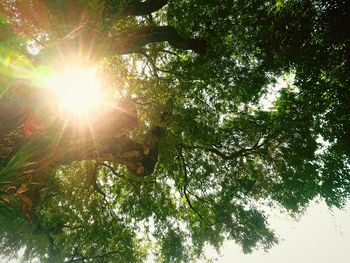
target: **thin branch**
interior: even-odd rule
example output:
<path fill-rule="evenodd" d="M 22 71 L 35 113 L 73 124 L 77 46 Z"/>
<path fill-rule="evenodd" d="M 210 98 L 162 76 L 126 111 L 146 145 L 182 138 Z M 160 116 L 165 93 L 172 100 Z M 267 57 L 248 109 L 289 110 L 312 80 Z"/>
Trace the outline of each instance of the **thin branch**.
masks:
<path fill-rule="evenodd" d="M 207 196 L 203 197 L 198 196 L 197 194 L 193 192 L 188 189 L 187 188 L 187 192 L 191 195 L 194 196 L 197 200 L 203 202 L 203 203 L 206 207 L 211 208 L 211 205 L 213 205 L 213 202 L 209 202 L 213 200 L 208 201 L 210 200 L 206 200 Z"/>
<path fill-rule="evenodd" d="M 224 160 L 226 161 L 228 160 L 232 160 L 238 157 L 245 156 L 249 155 L 250 154 L 254 151 L 260 148 L 268 143 L 270 139 L 275 133 L 274 133 L 258 139 L 254 144 L 254 145 L 248 148 L 243 148 L 230 154 L 227 154 L 221 151 L 215 147 L 206 148 L 202 148 L 197 146 L 191 146 L 183 144 L 178 145 L 183 148 L 192 149 L 206 150 L 218 156 Z M 264 140 L 260 143 L 259 143 L 262 139 Z"/>
<path fill-rule="evenodd" d="M 248 148 L 243 148 L 237 151 L 230 154 L 226 154 L 222 152 L 216 148 L 213 147 L 206 149 L 210 152 L 215 154 L 220 157 L 224 160 L 231 160 L 241 156 L 246 156 L 250 154 L 255 150 L 259 149 L 260 148 L 268 142 L 268 137 L 264 138 L 260 138 L 256 141 L 254 145 Z M 264 139 L 262 143 L 259 144 L 259 143 L 261 139 Z"/>
<path fill-rule="evenodd" d="M 117 172 L 114 168 L 114 167 L 104 162 L 98 161 L 97 163 L 100 165 L 105 167 L 109 169 L 110 172 L 118 178 L 125 179 L 125 177 Z"/>
<path fill-rule="evenodd" d="M 97 163 L 109 169 L 109 170 L 112 174 L 118 178 L 123 179 L 135 188 L 136 188 L 136 186 L 132 181 L 127 179 L 126 177 L 116 171 L 113 166 L 110 165 L 106 163 L 98 161 Z"/>
<path fill-rule="evenodd" d="M 185 184 L 183 188 L 183 192 L 187 203 L 191 210 L 192 210 L 199 216 L 201 220 L 203 220 L 203 216 L 198 212 L 192 204 L 189 196 L 188 195 L 188 188 L 187 190 L 188 183 L 188 179 L 186 163 L 182 152 L 182 151 L 181 147 L 179 150 L 180 158 L 182 164 L 183 172 L 185 180 Z"/>
<path fill-rule="evenodd" d="M 152 57 L 147 54 L 146 51 L 142 50 L 139 50 L 138 53 L 144 56 L 146 59 L 148 63 L 149 65 L 150 63 L 153 72 L 155 76 L 155 77 L 159 78 L 158 71 L 158 67 L 157 67 L 155 62 Z"/>

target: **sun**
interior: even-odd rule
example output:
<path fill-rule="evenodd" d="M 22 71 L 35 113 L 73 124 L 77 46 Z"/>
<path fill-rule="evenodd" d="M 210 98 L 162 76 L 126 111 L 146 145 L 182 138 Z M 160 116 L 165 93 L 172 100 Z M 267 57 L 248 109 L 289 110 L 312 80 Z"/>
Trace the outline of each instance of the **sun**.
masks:
<path fill-rule="evenodd" d="M 102 100 L 100 82 L 97 77 L 95 68 L 90 68 L 88 69 L 76 67 L 71 67 L 65 69 L 51 77 L 50 78 L 48 83 L 50 88 L 54 91 L 58 98 L 60 110 L 63 112 L 67 112 L 78 115 L 85 114 L 97 108 L 101 104 Z"/>

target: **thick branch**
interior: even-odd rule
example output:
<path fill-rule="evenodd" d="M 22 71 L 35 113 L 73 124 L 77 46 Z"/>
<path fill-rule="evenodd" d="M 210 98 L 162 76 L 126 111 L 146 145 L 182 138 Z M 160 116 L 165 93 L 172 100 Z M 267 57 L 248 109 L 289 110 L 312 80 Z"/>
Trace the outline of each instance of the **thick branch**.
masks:
<path fill-rule="evenodd" d="M 59 67 L 62 62 L 60 58 L 65 56 L 70 57 L 74 54 L 74 56 L 79 55 L 79 59 L 88 63 L 93 63 L 100 60 L 106 55 L 120 55 L 132 53 L 138 53 L 145 46 L 149 44 L 167 42 L 174 48 L 185 50 L 191 50 L 199 54 L 204 54 L 207 50 L 207 44 L 206 40 L 198 38 L 187 38 L 180 35 L 174 27 L 170 26 L 145 26 L 121 33 L 120 32 L 112 33 L 108 35 L 96 35 L 96 32 L 88 28 L 86 24 L 82 24 L 77 27 L 64 38 L 59 41 L 53 46 L 51 46 L 42 51 L 35 59 L 35 64 L 50 64 Z M 94 52 L 89 52 L 93 48 Z M 53 54 L 58 55 L 60 56 L 53 56 Z"/>
<path fill-rule="evenodd" d="M 136 52 L 144 46 L 148 44 L 162 42 L 167 42 L 175 48 L 186 50 L 191 50 L 197 53 L 203 53 L 206 51 L 207 45 L 206 41 L 202 39 L 190 38 L 185 38 L 179 35 L 175 28 L 171 26 L 148 26 L 143 28 L 135 29 L 134 31 L 121 34 L 114 36 L 110 43 L 110 53 L 115 54 L 123 54 Z"/>
<path fill-rule="evenodd" d="M 167 4 L 168 0 L 150 0 L 142 2 L 139 0 L 133 0 L 122 12 L 123 17 L 124 16 L 137 16 L 148 15 L 159 10 Z"/>

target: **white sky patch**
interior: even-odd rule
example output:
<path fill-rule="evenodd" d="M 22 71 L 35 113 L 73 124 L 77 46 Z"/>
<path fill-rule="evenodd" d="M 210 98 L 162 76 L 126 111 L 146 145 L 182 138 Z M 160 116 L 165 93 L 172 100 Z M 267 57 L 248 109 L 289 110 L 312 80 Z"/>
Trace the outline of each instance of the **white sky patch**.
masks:
<path fill-rule="evenodd" d="M 258 105 L 262 110 L 270 110 L 274 105 L 279 97 L 280 96 L 279 91 L 284 88 L 288 88 L 295 92 L 299 92 L 298 91 L 297 87 L 293 85 L 295 77 L 295 74 L 291 73 L 283 75 L 277 78 L 277 82 L 274 84 L 270 84 L 267 89 L 266 93 L 260 98 Z"/>
<path fill-rule="evenodd" d="M 328 140 L 324 140 L 324 139 L 320 134 L 317 139 L 316 140 L 316 141 L 319 145 L 318 149 L 314 152 L 318 155 L 320 155 L 324 153 L 331 144 Z"/>
<path fill-rule="evenodd" d="M 44 47 L 44 45 L 40 43 L 42 42 L 45 43 L 49 38 L 48 34 L 44 33 L 39 33 L 35 38 L 36 40 L 33 39 L 26 41 L 26 48 L 29 53 L 30 54 L 35 56 L 36 55 L 40 53 L 40 52 Z"/>
<path fill-rule="evenodd" d="M 223 256 L 219 257 L 213 248 L 207 251 L 207 256 L 218 258 L 218 263 L 230 263 L 234 262 L 241 263 L 255 263 L 259 262 L 278 263 L 315 263 L 329 263 L 333 262 L 342 263 L 349 263 L 350 227 L 350 203 L 342 210 L 336 209 L 330 210 L 324 202 L 313 202 L 310 206 L 300 220 L 296 221 L 285 214 L 275 213 L 270 217 L 271 226 L 280 237 L 280 243 L 272 248 L 267 252 L 260 250 L 254 252 L 246 255 L 241 252 L 241 248 L 232 241 L 225 242 L 221 251 Z M 205 261 L 197 261 L 202 263 Z"/>
<path fill-rule="evenodd" d="M 31 55 L 35 55 L 39 54 L 42 48 L 35 42 L 37 41 L 31 40 L 30 40 L 26 42 L 26 46 L 27 50 Z"/>

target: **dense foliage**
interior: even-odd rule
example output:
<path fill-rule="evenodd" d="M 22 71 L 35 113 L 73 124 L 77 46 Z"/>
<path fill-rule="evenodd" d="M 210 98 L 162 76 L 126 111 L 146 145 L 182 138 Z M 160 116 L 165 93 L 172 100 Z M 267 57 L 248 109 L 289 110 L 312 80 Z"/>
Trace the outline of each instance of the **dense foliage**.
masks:
<path fill-rule="evenodd" d="M 268 206 L 300 214 L 314 198 L 322 198 L 331 206 L 342 207 L 348 199 L 350 191 L 350 55 L 350 6 L 346 0 L 253 0 L 127 1 L 104 1 L 92 0 L 70 1 L 47 0 L 13 1 L 1 0 L 0 7 L 0 91 L 5 92 L 7 85 L 18 78 L 33 82 L 33 73 L 49 70 L 51 58 L 55 56 L 52 47 L 68 39 L 65 48 L 73 43 L 75 34 L 79 34 L 79 45 L 86 59 L 98 64 L 107 76 L 110 94 L 137 104 L 140 126 L 129 134 L 137 140 L 159 143 L 158 161 L 153 173 L 145 177 L 134 176 L 119 162 L 88 160 L 62 165 L 51 170 L 40 192 L 40 202 L 34 209 L 35 216 L 28 221 L 14 208 L 10 208 L 10 199 L 17 197 L 5 192 L 9 184 L 20 184 L 9 179 L 11 172 L 26 164 L 26 155 L 35 150 L 22 149 L 8 162 L 0 155 L 0 212 L 7 215 L 0 218 L 1 239 L 0 246 L 2 253 L 13 257 L 24 246 L 26 260 L 39 258 L 41 262 L 143 262 L 152 250 L 158 262 L 191 262 L 202 255 L 204 246 L 208 244 L 218 249 L 227 238 L 241 245 L 244 253 L 260 247 L 268 250 L 278 239 L 270 228 L 263 207 Z M 129 37 L 135 32 L 140 35 L 144 27 L 153 29 L 147 34 L 159 33 L 156 38 Z M 1 125 L 7 120 L 1 112 Z M 89 56 L 83 47 L 90 46 Z M 78 52 L 75 47 L 68 52 Z"/>

